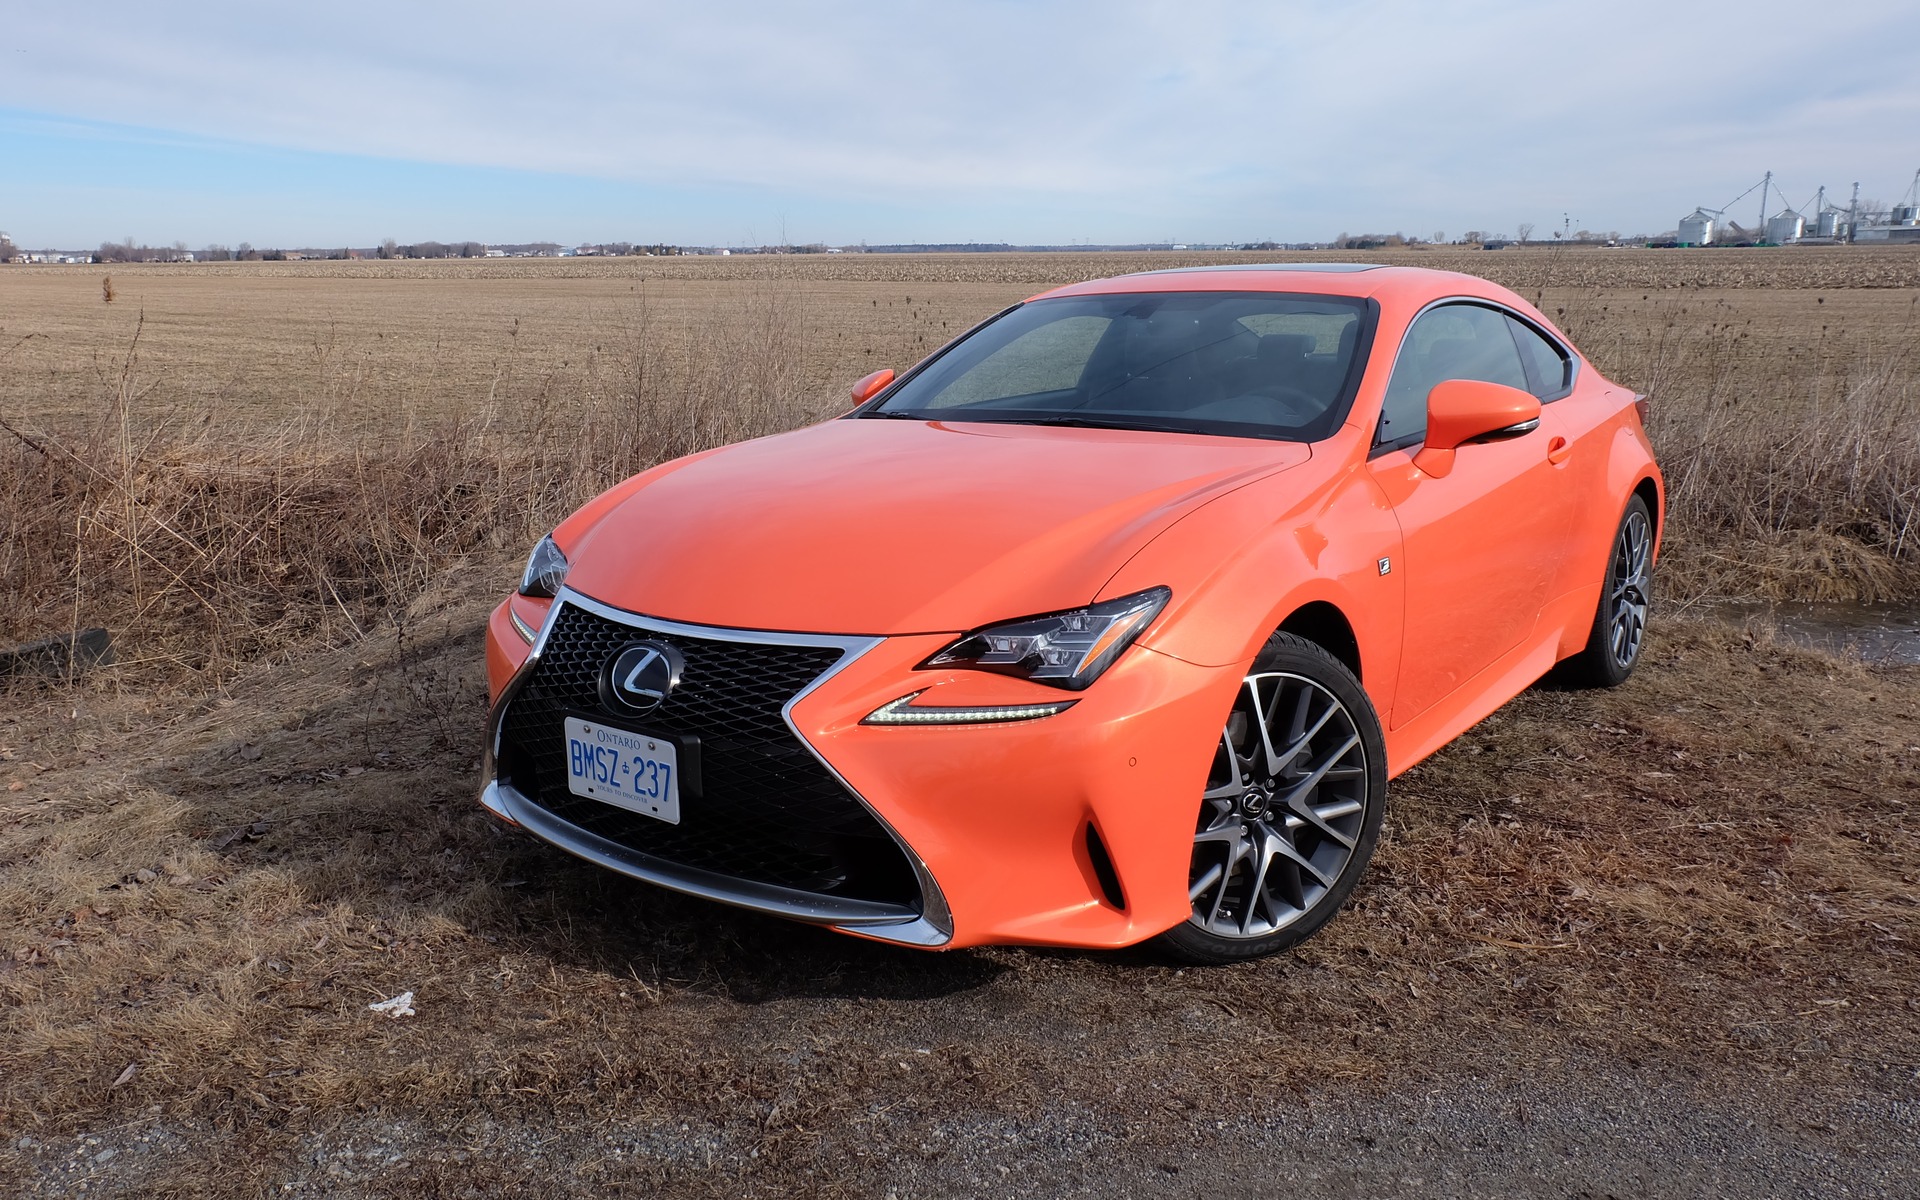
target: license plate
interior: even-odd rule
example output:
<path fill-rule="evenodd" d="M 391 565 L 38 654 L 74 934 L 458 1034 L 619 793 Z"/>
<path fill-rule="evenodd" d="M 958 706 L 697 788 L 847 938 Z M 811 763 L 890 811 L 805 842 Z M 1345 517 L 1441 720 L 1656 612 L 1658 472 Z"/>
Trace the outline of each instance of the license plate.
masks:
<path fill-rule="evenodd" d="M 678 746 L 672 741 L 569 717 L 564 722 L 567 747 L 568 791 L 676 825 L 680 822 Z"/>

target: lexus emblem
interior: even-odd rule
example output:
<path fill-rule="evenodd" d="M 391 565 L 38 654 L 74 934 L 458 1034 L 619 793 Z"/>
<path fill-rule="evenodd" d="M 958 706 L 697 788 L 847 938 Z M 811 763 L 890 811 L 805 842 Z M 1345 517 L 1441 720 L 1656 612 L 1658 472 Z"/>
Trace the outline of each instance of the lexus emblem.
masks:
<path fill-rule="evenodd" d="M 649 713 L 660 707 L 679 684 L 685 661 L 678 650 L 666 644 L 648 641 L 630 644 L 618 652 L 611 660 L 601 682 L 602 697 L 613 710 L 637 715 Z"/>

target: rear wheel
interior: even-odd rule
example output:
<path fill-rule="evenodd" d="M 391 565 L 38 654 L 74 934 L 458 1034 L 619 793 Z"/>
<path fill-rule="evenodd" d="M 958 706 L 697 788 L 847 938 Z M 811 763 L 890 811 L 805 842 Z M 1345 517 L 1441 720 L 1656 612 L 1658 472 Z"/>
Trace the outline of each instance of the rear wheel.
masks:
<path fill-rule="evenodd" d="M 1269 640 L 1244 680 L 1226 721 L 1198 814 L 1189 880 L 1190 919 L 1161 936 L 1162 947 L 1191 962 L 1218 964 L 1259 957 L 1292 946 L 1319 929 L 1345 901 L 1368 863 L 1377 841 L 1386 795 L 1385 754 L 1378 716 L 1352 673 L 1320 646 L 1282 632 Z"/>
<path fill-rule="evenodd" d="M 1630 677 L 1642 649 L 1651 599 L 1651 578 L 1653 539 L 1652 515 L 1644 499 L 1636 494 L 1628 503 L 1610 553 L 1609 564 L 1589 641 L 1584 649 L 1566 664 L 1572 681 L 1589 687 L 1615 687 Z"/>

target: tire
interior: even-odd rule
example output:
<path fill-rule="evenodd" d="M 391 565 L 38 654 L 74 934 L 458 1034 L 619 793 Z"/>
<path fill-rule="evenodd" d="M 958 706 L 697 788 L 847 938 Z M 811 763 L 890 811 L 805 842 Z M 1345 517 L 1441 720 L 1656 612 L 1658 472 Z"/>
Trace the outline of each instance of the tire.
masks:
<path fill-rule="evenodd" d="M 1346 901 L 1375 850 L 1386 799 L 1386 757 L 1379 718 L 1353 673 L 1320 646 L 1290 634 L 1276 632 L 1257 656 L 1230 710 L 1199 807 L 1189 880 L 1193 911 L 1188 920 L 1159 936 L 1159 948 L 1189 963 L 1216 965 L 1262 957 L 1295 945 L 1322 927 Z"/>
<path fill-rule="evenodd" d="M 1611 546 L 1606 574 L 1589 639 L 1582 651 L 1566 662 L 1566 677 L 1579 687 L 1617 687 L 1631 676 L 1642 649 L 1651 600 L 1653 529 L 1651 513 L 1644 499 L 1637 495 L 1631 497 Z"/>

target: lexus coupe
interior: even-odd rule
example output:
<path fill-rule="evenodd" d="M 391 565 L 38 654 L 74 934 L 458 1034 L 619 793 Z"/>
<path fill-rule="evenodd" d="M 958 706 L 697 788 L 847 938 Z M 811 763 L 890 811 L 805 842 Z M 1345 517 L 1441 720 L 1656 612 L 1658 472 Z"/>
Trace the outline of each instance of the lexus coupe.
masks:
<path fill-rule="evenodd" d="M 906 372 L 869 375 L 842 418 L 660 464 L 593 499 L 541 541 L 487 630 L 491 710 L 482 803 L 502 820 L 605 868 L 685 893 L 893 943 L 932 948 L 1006 942 L 1116 948 L 1148 940 L 1193 962 L 1229 962 L 1286 948 L 1325 924 L 1354 888 L 1374 849 L 1390 782 L 1554 668 L 1596 686 L 1621 683 L 1641 653 L 1664 491 L 1644 427 L 1645 399 L 1601 376 L 1539 311 L 1508 290 L 1466 275 L 1396 267 L 1288 264 L 1157 271 L 1061 287 L 996 314 Z"/>

